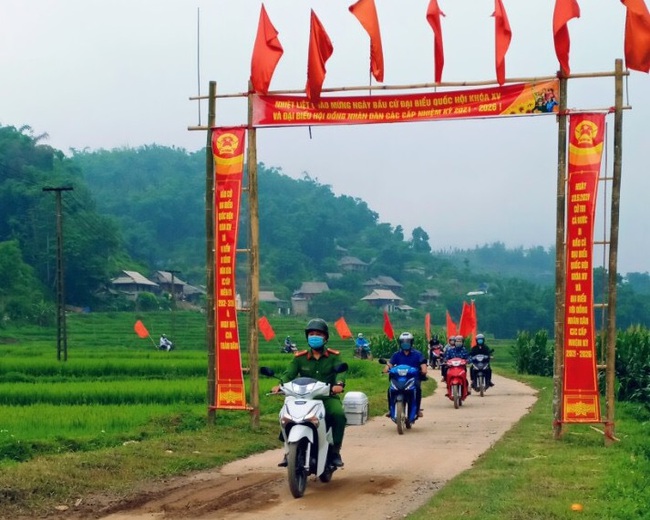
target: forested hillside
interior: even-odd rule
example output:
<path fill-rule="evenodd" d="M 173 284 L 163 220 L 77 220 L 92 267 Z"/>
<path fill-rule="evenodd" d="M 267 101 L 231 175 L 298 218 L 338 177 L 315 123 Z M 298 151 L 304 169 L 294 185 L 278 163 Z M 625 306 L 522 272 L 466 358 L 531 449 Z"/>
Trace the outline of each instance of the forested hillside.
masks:
<path fill-rule="evenodd" d="M 182 279 L 199 286 L 205 283 L 205 153 L 152 145 L 134 149 L 73 151 L 72 158 L 42 143 L 46 136 L 34 137 L 29 128 L 0 127 L 0 269 L 0 312 L 13 318 L 35 319 L 37 302 L 43 310 L 53 299 L 56 264 L 56 191 L 43 192 L 46 187 L 68 187 L 73 189 L 61 192 L 64 245 L 66 300 L 69 304 L 100 309 L 108 305 L 106 286 L 111 278 L 125 268 L 148 274 L 157 269 L 178 271 Z M 432 251 L 428 234 L 419 226 L 407 237 L 399 223 L 384 223 L 362 199 L 334 195 L 331 188 L 306 175 L 301 179 L 291 179 L 279 168 L 259 164 L 259 192 L 261 287 L 286 300 L 306 281 L 326 281 L 331 290 L 315 298 L 312 311 L 332 319 L 342 314 L 360 321 L 376 321 L 378 312 L 360 299 L 368 293 L 362 284 L 371 277 L 390 276 L 402 285 L 399 294 L 410 307 L 415 321 L 429 311 L 438 322 L 448 308 L 457 319 L 463 300 L 468 300 L 467 292 L 481 290 L 487 293 L 475 297 L 483 329 L 503 337 L 512 337 L 518 330 L 553 329 L 555 251 L 542 248 L 508 249 L 500 243 L 482 245 L 472 250 Z M 646 273 L 630 273 L 619 281 L 618 324 L 647 323 L 650 309 L 650 276 Z M 238 248 L 246 248 L 248 241 L 248 200 L 243 194 Z M 338 261 L 344 256 L 353 256 L 368 265 L 366 273 L 342 271 Z M 248 269 L 245 254 L 238 258 L 238 285 L 245 294 Z M 434 290 L 440 297 L 423 304 L 422 292 Z M 595 277 L 596 300 L 602 293 L 602 272 Z"/>

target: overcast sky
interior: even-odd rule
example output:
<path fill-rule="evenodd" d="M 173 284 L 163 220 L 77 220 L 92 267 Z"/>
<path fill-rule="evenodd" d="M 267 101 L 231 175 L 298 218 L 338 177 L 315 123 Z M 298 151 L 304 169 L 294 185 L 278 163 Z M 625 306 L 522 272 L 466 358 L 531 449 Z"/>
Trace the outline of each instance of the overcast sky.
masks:
<path fill-rule="evenodd" d="M 261 2 L 257 0 L 1 0 L 0 5 L 0 125 L 31 126 L 35 135 L 49 134 L 45 142 L 69 155 L 71 149 L 107 149 L 155 144 L 197 151 L 205 145 L 205 132 L 187 128 L 207 121 L 207 104 L 189 100 L 192 95 L 207 93 L 209 81 L 216 81 L 219 94 L 245 92 Z M 298 179 L 306 172 L 336 192 L 364 199 L 382 222 L 403 226 L 408 237 L 416 225 L 428 232 L 432 249 L 469 248 L 499 241 L 510 247 L 553 246 L 555 241 L 557 130 L 554 116 L 327 127 L 262 130 L 258 130 L 258 160 Z M 271 90 L 301 89 L 305 87 L 310 9 L 314 9 L 332 40 L 334 52 L 328 63 L 324 88 L 368 85 L 369 37 L 347 9 L 354 0 L 265 0 L 265 6 L 285 51 L 271 83 Z M 644 230 L 650 216 L 650 172 L 645 159 L 650 145 L 650 77 L 632 70 L 626 81 L 624 104 L 633 106 L 623 114 L 623 167 L 618 265 L 621 273 L 650 271 L 650 243 Z M 494 0 L 440 0 L 445 51 L 444 81 L 489 81 L 494 79 Z M 386 86 L 433 82 L 433 33 L 425 18 L 428 0 L 376 0 L 383 41 Z M 616 0 L 579 0 L 582 16 L 569 22 L 571 42 L 570 66 L 573 73 L 611 72 L 616 58 L 623 58 L 624 6 Z M 552 37 L 553 0 L 534 2 L 502 0 L 514 35 L 506 58 L 506 78 L 528 78 L 554 75 L 558 68 Z M 614 78 L 570 79 L 568 105 L 577 109 L 601 109 L 614 105 Z M 245 100 L 221 98 L 217 104 L 217 125 L 244 125 L 247 116 Z M 610 176 L 613 162 L 613 115 L 607 117 L 609 136 L 605 158 Z M 603 240 L 603 217 L 597 219 L 595 240 Z M 599 265 L 603 249 L 596 245 L 594 265 Z M 601 184 L 599 199 L 612 188 Z"/>

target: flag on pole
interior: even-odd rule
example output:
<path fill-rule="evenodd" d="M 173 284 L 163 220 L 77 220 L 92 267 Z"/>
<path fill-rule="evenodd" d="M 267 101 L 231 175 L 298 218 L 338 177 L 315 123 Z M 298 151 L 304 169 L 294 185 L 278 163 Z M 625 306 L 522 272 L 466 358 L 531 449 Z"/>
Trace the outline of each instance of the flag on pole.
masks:
<path fill-rule="evenodd" d="M 251 61 L 251 74 L 250 78 L 254 92 L 264 94 L 268 93 L 270 83 L 275 69 L 283 53 L 282 45 L 277 37 L 278 33 L 269 18 L 265 9 L 264 4 L 261 7 L 258 28 Z"/>
<path fill-rule="evenodd" d="M 625 62 L 627 68 L 647 73 L 650 72 L 650 14 L 644 0 L 621 0 L 626 8 L 625 36 L 624 45 Z"/>
<path fill-rule="evenodd" d="M 555 50 L 561 69 L 565 75 L 570 75 L 570 69 L 569 62 L 570 40 L 567 24 L 571 19 L 580 17 L 580 9 L 577 0 L 556 0 L 553 16 L 553 33 Z"/>
<path fill-rule="evenodd" d="M 258 323 L 259 329 L 266 341 L 270 341 L 275 337 L 275 333 L 271 325 L 266 316 L 263 316 L 258 319 Z"/>
<path fill-rule="evenodd" d="M 501 0 L 495 0 L 495 10 L 492 16 L 495 18 L 495 62 L 497 82 L 501 85 L 505 82 L 505 57 L 511 41 L 512 35 L 510 24 L 504 7 Z"/>
<path fill-rule="evenodd" d="M 147 329 L 141 320 L 137 320 L 134 325 L 134 330 L 137 335 L 141 338 L 146 338 L 150 336 L 150 335 Z"/>
<path fill-rule="evenodd" d="M 306 92 L 307 97 L 310 101 L 315 102 L 319 100 L 326 72 L 325 63 L 329 59 L 333 52 L 333 46 L 322 24 L 312 9 L 311 12 L 310 35 L 308 55 L 308 62 Z"/>
<path fill-rule="evenodd" d="M 337 331 L 341 339 L 345 340 L 346 339 L 350 339 L 353 337 L 351 332 L 344 318 L 340 317 L 334 324 Z"/>
<path fill-rule="evenodd" d="M 463 336 L 464 338 L 471 337 L 476 328 L 475 308 L 473 308 L 473 301 L 471 305 L 466 302 L 463 302 L 463 307 L 460 320 L 459 327 L 459 334 Z"/>
<path fill-rule="evenodd" d="M 447 339 L 448 339 L 453 336 L 456 336 L 458 332 L 458 328 L 456 324 L 452 319 L 448 310 L 446 312 L 446 331 Z"/>
<path fill-rule="evenodd" d="M 434 33 L 434 54 L 435 82 L 440 84 L 444 65 L 444 54 L 442 34 L 442 30 L 440 20 L 440 16 L 446 16 L 440 9 L 436 0 L 430 0 L 427 10 L 426 17 Z"/>
<path fill-rule="evenodd" d="M 431 328 L 430 317 L 430 313 L 426 313 L 425 316 L 425 324 L 424 322 L 425 329 L 425 333 L 427 341 L 427 342 L 430 341 L 431 337 Z"/>
<path fill-rule="evenodd" d="M 384 72 L 384 65 L 382 43 L 377 13 L 374 0 L 359 0 L 349 7 L 349 11 L 357 18 L 370 37 L 370 69 L 372 74 L 378 82 L 383 82 Z"/>
<path fill-rule="evenodd" d="M 387 312 L 385 310 L 384 313 L 384 326 L 383 330 L 386 335 L 390 340 L 394 340 L 394 332 Z"/>

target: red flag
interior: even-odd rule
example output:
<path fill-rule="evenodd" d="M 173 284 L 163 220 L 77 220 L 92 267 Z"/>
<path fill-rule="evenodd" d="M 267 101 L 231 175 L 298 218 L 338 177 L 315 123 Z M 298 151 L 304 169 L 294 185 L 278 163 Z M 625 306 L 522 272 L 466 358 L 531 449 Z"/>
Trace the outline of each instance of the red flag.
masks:
<path fill-rule="evenodd" d="M 349 11 L 357 18 L 370 37 L 370 69 L 373 75 L 378 82 L 383 82 L 384 74 L 384 67 L 382 43 L 375 3 L 374 0 L 359 0 L 349 7 Z"/>
<path fill-rule="evenodd" d="M 650 14 L 643 0 L 621 0 L 626 7 L 625 40 L 624 46 L 625 60 L 627 68 L 647 73 L 650 71 Z"/>
<path fill-rule="evenodd" d="M 340 317 L 334 324 L 337 331 L 341 339 L 345 340 L 346 339 L 350 339 L 353 337 L 351 332 L 344 318 Z"/>
<path fill-rule="evenodd" d="M 263 3 L 261 7 L 257 34 L 253 50 L 251 62 L 251 80 L 253 91 L 262 94 L 267 94 L 269 89 L 270 82 L 275 69 L 283 53 L 283 49 L 277 37 L 278 33 L 268 17 Z"/>
<path fill-rule="evenodd" d="M 434 50 L 435 72 L 435 82 L 437 83 L 441 82 L 442 71 L 444 66 L 444 55 L 441 24 L 440 21 L 440 16 L 446 16 L 440 9 L 436 0 L 431 0 L 427 9 L 426 18 L 434 33 Z"/>
<path fill-rule="evenodd" d="M 560 67 L 564 75 L 570 75 L 569 59 L 570 41 L 567 25 L 571 19 L 580 17 L 580 9 L 577 0 L 556 0 L 553 17 L 553 26 L 554 44 Z"/>
<path fill-rule="evenodd" d="M 470 335 L 472 330 L 471 317 L 471 308 L 467 302 L 463 302 L 462 310 L 458 328 L 458 332 L 461 336 L 466 337 Z"/>
<path fill-rule="evenodd" d="M 390 340 L 394 340 L 394 332 L 387 312 L 385 310 L 384 313 L 384 326 L 383 330 L 386 335 Z"/>
<path fill-rule="evenodd" d="M 137 320 L 134 325 L 134 330 L 137 335 L 141 338 L 145 338 L 149 337 L 149 333 L 147 329 L 141 320 Z"/>
<path fill-rule="evenodd" d="M 507 15 L 501 0 L 495 0 L 495 10 L 492 16 L 495 16 L 495 61 L 497 82 L 501 85 L 505 82 L 505 57 L 511 41 L 512 33 Z"/>
<path fill-rule="evenodd" d="M 266 317 L 263 316 L 259 318 L 258 323 L 259 329 L 266 341 L 269 341 L 275 337 L 275 333 L 270 323 Z"/>
<path fill-rule="evenodd" d="M 458 332 L 458 328 L 454 321 L 452 319 L 449 313 L 449 311 L 446 311 L 446 332 L 447 338 L 449 338 L 453 336 L 456 336 Z"/>
<path fill-rule="evenodd" d="M 427 341 L 430 341 L 431 337 L 431 331 L 430 314 L 426 312 L 425 317 L 425 333 Z"/>
<path fill-rule="evenodd" d="M 325 63 L 329 59 L 333 52 L 333 46 L 323 26 L 312 8 L 311 15 L 310 36 L 308 56 L 308 66 L 307 73 L 306 94 L 310 101 L 314 102 L 319 100 L 326 72 Z"/>

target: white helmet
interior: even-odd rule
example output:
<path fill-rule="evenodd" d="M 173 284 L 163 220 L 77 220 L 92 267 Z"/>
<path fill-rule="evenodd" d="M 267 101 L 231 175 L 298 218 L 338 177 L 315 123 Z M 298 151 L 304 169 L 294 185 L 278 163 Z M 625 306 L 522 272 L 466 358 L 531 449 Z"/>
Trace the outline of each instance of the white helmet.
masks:
<path fill-rule="evenodd" d="M 404 350 L 410 350 L 413 345 L 414 341 L 414 336 L 409 332 L 404 332 L 399 336 L 398 341 L 401 349 Z"/>
<path fill-rule="evenodd" d="M 362 338 L 363 336 L 363 334 L 362 333 L 358 333 L 358 338 Z"/>

